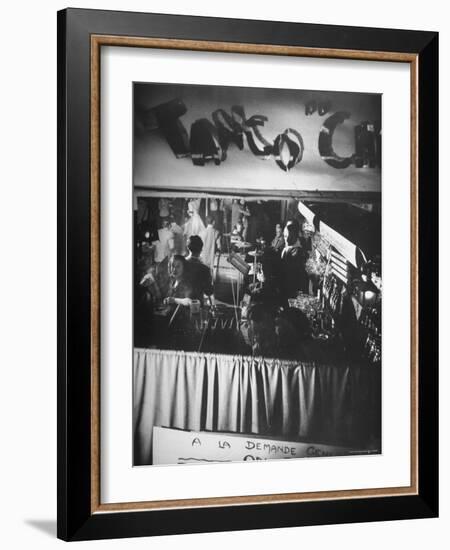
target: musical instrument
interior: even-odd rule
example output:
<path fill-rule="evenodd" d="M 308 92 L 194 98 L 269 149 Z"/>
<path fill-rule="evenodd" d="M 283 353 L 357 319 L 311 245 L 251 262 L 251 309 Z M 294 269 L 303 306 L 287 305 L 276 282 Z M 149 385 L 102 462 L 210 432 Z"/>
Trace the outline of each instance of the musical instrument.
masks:
<path fill-rule="evenodd" d="M 260 257 L 264 254 L 263 253 L 262 251 L 254 250 L 252 251 L 247 252 L 247 254 L 256 258 L 256 257 Z"/>
<path fill-rule="evenodd" d="M 238 248 L 243 249 L 247 249 L 252 247 L 253 245 L 250 243 L 243 241 L 239 241 L 232 243 Z"/>
<path fill-rule="evenodd" d="M 227 260 L 234 267 L 243 275 L 247 275 L 250 269 L 249 265 L 241 258 L 238 254 L 231 252 Z"/>

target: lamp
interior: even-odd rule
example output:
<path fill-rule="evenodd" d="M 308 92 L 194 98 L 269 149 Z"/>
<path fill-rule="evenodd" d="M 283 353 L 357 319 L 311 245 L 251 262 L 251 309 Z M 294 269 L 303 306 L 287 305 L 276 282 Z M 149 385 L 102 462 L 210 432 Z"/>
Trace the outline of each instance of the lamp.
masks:
<path fill-rule="evenodd" d="M 354 285 L 359 301 L 363 307 L 370 304 L 374 303 L 376 299 L 379 292 L 377 288 L 373 283 L 368 277 L 363 275 L 361 278 L 361 280 L 355 281 Z"/>

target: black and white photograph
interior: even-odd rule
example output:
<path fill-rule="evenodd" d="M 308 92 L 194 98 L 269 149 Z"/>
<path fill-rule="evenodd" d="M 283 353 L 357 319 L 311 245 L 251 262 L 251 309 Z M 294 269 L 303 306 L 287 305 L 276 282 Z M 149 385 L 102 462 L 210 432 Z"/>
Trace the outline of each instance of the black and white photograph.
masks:
<path fill-rule="evenodd" d="M 79 0 L 70 7 L 60 0 L 3 4 L 2 115 L 2 314 L 2 490 L 3 544 L 5 549 L 60 550 L 62 542 L 83 542 L 82 550 L 147 550 L 220 550 L 330 547 L 334 550 L 376 550 L 398 546 L 419 550 L 450 539 L 450 398 L 449 293 L 445 290 L 450 271 L 449 237 L 450 163 L 445 160 L 450 141 L 445 122 L 450 112 L 450 31 L 444 2 L 408 6 L 383 0 L 370 7 L 360 1 L 308 3 L 243 2 Z"/>
<path fill-rule="evenodd" d="M 381 406 L 382 308 L 382 98 L 381 94 L 294 89 L 278 89 L 133 82 L 133 90 L 133 278 L 133 466 L 292 459 L 382 454 Z"/>

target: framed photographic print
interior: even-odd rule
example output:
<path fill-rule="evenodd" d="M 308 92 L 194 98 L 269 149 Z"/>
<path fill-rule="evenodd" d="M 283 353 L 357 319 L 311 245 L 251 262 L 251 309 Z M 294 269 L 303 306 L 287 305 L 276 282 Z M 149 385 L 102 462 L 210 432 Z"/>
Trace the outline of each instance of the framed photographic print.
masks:
<path fill-rule="evenodd" d="M 431 517 L 438 514 L 437 465 L 437 120 L 438 36 L 427 32 L 69 9 L 58 12 L 58 263 L 59 267 L 58 432 L 58 537 L 73 540 Z"/>

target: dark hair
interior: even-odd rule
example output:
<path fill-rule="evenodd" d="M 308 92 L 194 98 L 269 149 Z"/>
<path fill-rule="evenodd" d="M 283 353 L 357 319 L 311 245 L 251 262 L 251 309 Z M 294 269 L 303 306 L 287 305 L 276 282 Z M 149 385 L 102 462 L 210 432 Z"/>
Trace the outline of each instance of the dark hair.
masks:
<path fill-rule="evenodd" d="M 248 310 L 248 319 L 255 322 L 260 323 L 264 321 L 272 321 L 275 316 L 277 309 L 276 305 L 272 303 L 269 297 L 263 293 L 255 294 L 257 295 L 252 294 L 252 299 L 256 299 L 250 306 Z"/>
<path fill-rule="evenodd" d="M 294 244 L 297 239 L 298 239 L 299 235 L 299 225 L 297 221 L 295 220 L 291 220 L 286 223 L 285 230 L 286 228 L 289 234 L 289 235 L 287 239 L 287 244 L 290 245 Z"/>
<path fill-rule="evenodd" d="M 278 310 L 281 305 L 281 302 L 279 294 L 279 290 L 275 283 L 272 287 L 272 284 L 269 291 L 268 285 L 264 285 L 263 287 L 255 289 L 250 292 L 251 296 L 251 304 L 249 311 L 254 307 L 256 307 L 256 311 L 255 315 L 259 316 L 258 315 L 258 311 L 261 311 L 261 306 L 272 318 L 276 314 Z"/>
<path fill-rule="evenodd" d="M 180 261 L 185 267 L 186 259 L 183 255 L 178 254 L 174 254 L 170 259 L 172 261 L 173 261 L 175 260 Z"/>
<path fill-rule="evenodd" d="M 215 219 L 210 215 L 208 215 L 206 219 L 207 223 L 207 224 L 211 224 L 212 225 L 215 221 Z"/>
<path fill-rule="evenodd" d="M 288 308 L 281 312 L 280 317 L 290 324 L 295 331 L 296 335 L 301 339 L 311 336 L 311 329 L 310 324 L 306 315 L 300 310 L 296 308 Z"/>
<path fill-rule="evenodd" d="M 298 220 L 288 220 L 286 223 L 286 228 L 290 231 L 298 233 L 300 229 L 299 224 L 297 221 Z"/>
<path fill-rule="evenodd" d="M 187 247 L 190 251 L 192 254 L 197 255 L 201 253 L 203 247 L 203 243 L 202 239 L 198 236 L 197 235 L 193 235 L 188 238 L 187 245 Z"/>

